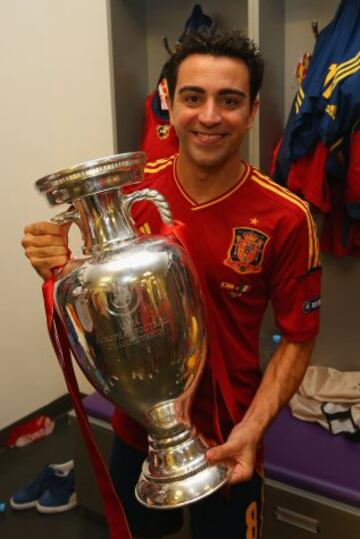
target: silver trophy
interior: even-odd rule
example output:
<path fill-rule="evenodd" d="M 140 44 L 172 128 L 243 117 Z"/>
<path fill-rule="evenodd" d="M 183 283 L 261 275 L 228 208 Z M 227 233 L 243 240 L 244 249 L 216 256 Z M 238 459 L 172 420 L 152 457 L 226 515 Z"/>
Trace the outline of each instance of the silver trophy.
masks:
<path fill-rule="evenodd" d="M 178 243 L 164 236 L 139 235 L 129 212 L 134 201 L 147 200 L 155 204 L 163 221 L 171 224 L 171 215 L 167 202 L 157 191 L 145 189 L 128 194 L 121 193 L 121 186 L 142 181 L 145 158 L 142 152 L 117 155 L 81 164 L 45 177 L 36 182 L 37 189 L 45 194 L 51 205 L 70 203 L 70 209 L 54 218 L 57 223 L 75 223 L 80 227 L 83 238 L 83 256 L 71 259 L 57 275 L 54 291 L 55 306 L 66 330 L 76 361 L 93 386 L 103 395 L 145 427 L 148 433 L 149 453 L 135 490 L 136 498 L 147 507 L 163 509 L 178 507 L 198 500 L 214 492 L 227 481 L 228 469 L 223 465 L 209 466 L 205 456 L 209 444 L 196 432 L 189 419 L 189 406 L 205 361 L 207 341 L 203 305 L 198 278 L 187 253 Z"/>

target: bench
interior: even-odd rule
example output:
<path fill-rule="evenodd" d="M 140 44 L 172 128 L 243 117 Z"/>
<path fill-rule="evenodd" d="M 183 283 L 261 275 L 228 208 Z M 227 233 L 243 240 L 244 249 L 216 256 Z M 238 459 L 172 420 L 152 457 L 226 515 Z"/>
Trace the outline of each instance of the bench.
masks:
<path fill-rule="evenodd" d="M 267 432 L 264 442 L 266 479 L 265 490 L 265 509 L 263 529 L 263 539 L 310 539 L 315 536 L 319 539 L 358 539 L 360 535 L 360 444 L 348 440 L 342 435 L 334 436 L 318 425 L 297 420 L 291 414 L 289 409 L 285 408 Z M 74 426 L 75 438 L 76 483 L 80 505 L 92 514 L 102 515 L 102 506 L 100 497 L 94 485 L 94 479 L 76 423 L 76 417 L 71 412 L 70 419 Z M 85 398 L 83 402 L 99 446 L 108 461 L 110 454 L 112 439 L 111 418 L 114 406 L 100 395 L 96 393 Z"/>

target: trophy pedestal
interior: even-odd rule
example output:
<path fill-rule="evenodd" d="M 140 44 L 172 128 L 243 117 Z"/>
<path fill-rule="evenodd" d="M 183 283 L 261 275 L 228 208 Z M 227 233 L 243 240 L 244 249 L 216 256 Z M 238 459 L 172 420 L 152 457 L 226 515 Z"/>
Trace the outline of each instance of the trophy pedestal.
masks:
<path fill-rule="evenodd" d="M 186 430 L 179 435 L 165 440 L 161 440 L 149 436 L 149 456 L 144 462 L 141 475 L 135 489 L 135 495 L 139 502 L 147 507 L 157 509 L 170 509 L 183 506 L 197 501 L 211 494 L 223 486 L 227 481 L 229 473 L 229 468 L 221 464 L 210 466 L 206 459 L 206 452 L 210 446 L 198 435 L 194 431 Z"/>

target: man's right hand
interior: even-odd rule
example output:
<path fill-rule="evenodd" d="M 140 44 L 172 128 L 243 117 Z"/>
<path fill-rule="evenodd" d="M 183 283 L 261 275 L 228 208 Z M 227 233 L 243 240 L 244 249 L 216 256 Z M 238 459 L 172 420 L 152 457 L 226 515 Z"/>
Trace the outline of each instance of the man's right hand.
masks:
<path fill-rule="evenodd" d="M 59 225 L 49 222 L 38 222 L 25 227 L 24 236 L 21 242 L 26 255 L 37 272 L 43 279 L 47 279 L 51 277 L 53 268 L 64 265 L 68 260 L 70 256 L 70 252 L 68 248 L 68 232 L 70 225 Z"/>

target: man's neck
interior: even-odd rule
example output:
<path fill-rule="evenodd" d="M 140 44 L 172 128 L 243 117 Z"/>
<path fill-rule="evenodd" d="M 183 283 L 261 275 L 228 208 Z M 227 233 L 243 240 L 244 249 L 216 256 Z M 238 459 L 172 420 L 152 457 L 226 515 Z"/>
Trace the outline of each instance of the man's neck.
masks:
<path fill-rule="evenodd" d="M 177 177 L 181 185 L 187 194 L 198 204 L 202 204 L 221 196 L 228 191 L 237 183 L 244 173 L 245 166 L 240 157 L 230 160 L 224 165 L 217 167 L 200 167 L 185 157 L 180 153 L 177 162 Z"/>

